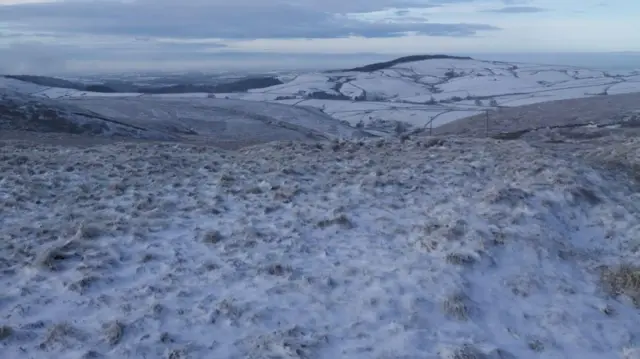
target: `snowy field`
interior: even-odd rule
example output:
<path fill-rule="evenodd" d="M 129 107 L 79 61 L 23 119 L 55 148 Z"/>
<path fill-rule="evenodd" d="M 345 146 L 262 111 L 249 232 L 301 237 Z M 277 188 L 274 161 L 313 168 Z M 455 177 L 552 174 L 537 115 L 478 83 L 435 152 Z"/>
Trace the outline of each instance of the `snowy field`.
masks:
<path fill-rule="evenodd" d="M 381 120 L 390 121 L 403 121 L 414 127 L 421 127 L 432 121 L 435 127 L 497 107 L 511 107 L 558 100 L 640 92 L 640 75 L 638 71 L 614 74 L 602 71 L 566 66 L 557 66 L 470 60 L 438 59 L 399 64 L 390 68 L 369 73 L 349 72 L 307 75 L 292 79 L 287 84 L 251 91 L 246 94 L 221 94 L 229 97 L 312 106 L 323 109 L 327 114 L 356 126 L 361 120 L 365 126 Z M 342 95 L 346 99 L 318 99 L 314 93 L 326 88 L 329 95 Z M 422 115 L 417 117 L 416 111 L 420 111 Z"/>
<path fill-rule="evenodd" d="M 341 122 L 314 108 L 289 106 L 284 104 L 227 99 L 171 96 L 163 97 L 97 97 L 48 99 L 0 88 L 0 131 L 17 130 L 27 130 L 41 132 L 57 132 L 89 135 L 95 137 L 113 137 L 162 140 L 195 141 L 214 143 L 226 148 L 236 148 L 243 145 L 286 140 L 315 140 L 359 138 L 371 136 L 361 130 Z"/>
<path fill-rule="evenodd" d="M 604 96 L 640 92 L 640 71 L 611 72 L 574 67 L 473 60 L 445 59 L 432 59 L 399 64 L 386 69 L 370 72 L 293 73 L 279 77 L 285 84 L 238 93 L 216 93 L 215 98 L 231 100 L 245 100 L 255 103 L 271 103 L 303 108 L 315 108 L 334 118 L 352 126 L 359 126 L 368 131 L 375 134 L 392 132 L 394 123 L 401 122 L 411 129 L 429 126 L 438 127 L 455 120 L 472 116 L 501 107 L 513 107 L 559 100 Z M 40 86 L 12 79 L 0 78 L 0 87 L 41 98 L 69 100 L 80 106 L 107 99 L 115 101 L 106 105 L 114 111 L 121 111 L 117 106 L 124 97 L 131 103 L 138 102 L 137 108 L 146 115 L 155 109 L 147 107 L 159 101 L 173 101 L 172 106 L 179 106 L 175 103 L 181 100 L 180 111 L 190 111 L 188 102 L 193 101 L 195 108 L 208 99 L 209 94 L 199 93 L 163 95 L 123 94 L 107 94 Z M 247 108 L 258 105 L 245 104 Z"/>
<path fill-rule="evenodd" d="M 549 127 L 586 125 L 621 125 L 627 127 L 640 127 L 640 93 L 625 94 L 563 100 L 517 107 L 505 108 L 489 113 L 488 129 L 485 114 L 470 117 L 447 123 L 434 129 L 431 133 L 439 135 L 461 135 L 479 137 L 493 136 L 502 133 L 521 131 L 531 129 Z"/>
<path fill-rule="evenodd" d="M 0 144 L 0 355 L 4 359 L 45 358 L 327 358 L 528 359 L 539 358 L 636 359 L 640 354 L 640 290 L 637 266 L 640 235 L 640 192 L 625 173 L 599 167 L 598 163 L 640 171 L 640 141 L 604 141 L 588 155 L 551 154 L 522 142 L 445 138 L 402 141 L 377 139 L 362 142 L 310 144 L 280 142 L 227 152 L 209 147 L 168 144 L 116 144 L 76 148 L 4 140 Z"/>

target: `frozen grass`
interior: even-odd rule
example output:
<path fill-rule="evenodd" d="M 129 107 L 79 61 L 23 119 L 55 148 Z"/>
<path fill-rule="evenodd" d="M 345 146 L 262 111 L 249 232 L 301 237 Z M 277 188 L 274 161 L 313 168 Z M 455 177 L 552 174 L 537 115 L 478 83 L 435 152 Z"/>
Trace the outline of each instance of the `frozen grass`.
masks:
<path fill-rule="evenodd" d="M 640 307 L 640 267 L 627 264 L 623 264 L 615 268 L 603 268 L 602 279 L 603 283 L 608 292 L 613 295 L 625 295 L 631 298 L 636 306 Z"/>
<path fill-rule="evenodd" d="M 3 359 L 42 358 L 388 358 L 468 359 L 531 358 L 637 358 L 640 316 L 636 306 L 640 197 L 633 183 L 613 176 L 615 169 L 596 169 L 580 160 L 570 160 L 528 146 L 523 142 L 443 138 L 306 144 L 277 143 L 228 152 L 200 146 L 137 143 L 76 148 L 9 142 L 0 142 L 0 352 Z M 618 143 L 604 160 L 624 164 L 639 147 L 637 140 Z"/>

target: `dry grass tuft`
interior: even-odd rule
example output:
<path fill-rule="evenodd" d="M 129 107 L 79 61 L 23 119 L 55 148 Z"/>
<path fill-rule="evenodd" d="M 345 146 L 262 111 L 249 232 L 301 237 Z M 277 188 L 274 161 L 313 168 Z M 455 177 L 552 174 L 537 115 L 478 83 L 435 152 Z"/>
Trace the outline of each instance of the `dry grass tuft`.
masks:
<path fill-rule="evenodd" d="M 98 237 L 102 234 L 102 230 L 96 226 L 84 224 L 78 228 L 77 234 L 78 238 L 87 239 L 94 239 Z"/>
<path fill-rule="evenodd" d="M 336 217 L 331 219 L 323 220 L 317 223 L 317 226 L 321 228 L 326 228 L 333 225 L 338 225 L 343 228 L 350 229 L 355 227 L 355 226 L 351 220 L 344 214 L 341 214 Z"/>
<path fill-rule="evenodd" d="M 43 349 L 49 349 L 54 347 L 57 345 L 68 346 L 68 341 L 71 339 L 78 338 L 80 335 L 79 331 L 68 323 L 64 322 L 55 325 L 49 329 L 43 341 L 39 346 Z"/>
<path fill-rule="evenodd" d="M 488 359 L 488 357 L 474 346 L 466 344 L 458 348 L 452 350 L 448 350 L 440 352 L 440 357 L 443 359 Z"/>
<path fill-rule="evenodd" d="M 83 359 L 96 359 L 103 358 L 105 357 L 101 354 L 93 350 L 89 350 L 80 357 Z"/>
<path fill-rule="evenodd" d="M 72 257 L 75 253 L 70 249 L 72 241 L 69 241 L 64 243 L 55 244 L 46 249 L 36 257 L 36 264 L 45 268 L 52 271 L 56 271 L 61 269 L 61 262 L 66 260 Z"/>
<path fill-rule="evenodd" d="M 251 357 L 259 357 L 301 359 L 308 359 L 317 357 L 316 352 L 320 347 L 329 341 L 326 335 L 309 331 L 297 326 L 286 329 L 281 329 L 252 338 L 247 338 L 252 348 L 253 354 Z"/>
<path fill-rule="evenodd" d="M 219 231 L 215 230 L 208 230 L 203 234 L 202 239 L 205 243 L 215 244 L 221 242 L 224 238 L 224 237 Z"/>
<path fill-rule="evenodd" d="M 271 264 L 265 268 L 265 272 L 269 274 L 269 275 L 278 276 L 284 276 L 288 274 L 292 273 L 292 268 L 289 266 L 278 264 Z"/>
<path fill-rule="evenodd" d="M 471 315 L 470 301 L 469 297 L 465 294 L 460 292 L 447 297 L 444 301 L 442 305 L 444 313 L 449 316 L 457 320 L 463 321 L 467 321 Z"/>
<path fill-rule="evenodd" d="M 570 193 L 574 198 L 575 200 L 582 201 L 586 202 L 592 205 L 602 204 L 603 200 L 592 190 L 584 187 L 571 188 Z"/>
<path fill-rule="evenodd" d="M 113 322 L 106 323 L 103 327 L 104 337 L 106 341 L 109 345 L 114 346 L 118 344 L 122 339 L 124 330 L 124 326 L 121 322 L 117 321 L 111 321 Z"/>
<path fill-rule="evenodd" d="M 532 350 L 536 352 L 540 352 L 544 351 L 544 345 L 541 341 L 537 339 L 533 339 L 528 342 L 528 347 Z"/>
<path fill-rule="evenodd" d="M 474 264 L 476 260 L 473 256 L 469 254 L 457 253 L 449 253 L 446 257 L 446 261 L 451 264 L 465 266 Z"/>
<path fill-rule="evenodd" d="M 613 296 L 624 294 L 631 298 L 636 306 L 640 308 L 640 267 L 634 266 L 627 264 L 623 264 L 616 268 L 607 267 L 602 270 L 601 275 L 601 281 L 606 291 Z"/>
<path fill-rule="evenodd" d="M 474 346 L 470 344 L 466 344 L 457 348 L 453 348 L 442 351 L 439 352 L 439 356 L 443 359 L 515 359 L 514 355 L 504 350 L 497 348 L 485 353 Z"/>
<path fill-rule="evenodd" d="M 6 325 L 2 325 L 1 327 L 0 325 L 0 341 L 4 340 L 8 338 L 13 335 L 13 331 L 14 332 L 12 327 Z"/>
<path fill-rule="evenodd" d="M 100 278 L 94 275 L 83 275 L 83 277 L 79 280 L 70 284 L 68 288 L 73 291 L 83 294 L 88 290 L 91 285 L 97 282 Z"/>

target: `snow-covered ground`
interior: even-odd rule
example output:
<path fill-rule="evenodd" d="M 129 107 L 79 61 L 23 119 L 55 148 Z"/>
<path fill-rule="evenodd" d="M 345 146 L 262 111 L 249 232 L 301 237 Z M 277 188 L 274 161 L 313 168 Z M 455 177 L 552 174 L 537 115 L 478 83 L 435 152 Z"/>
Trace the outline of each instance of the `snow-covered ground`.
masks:
<path fill-rule="evenodd" d="M 317 108 L 336 119 L 346 122 L 352 126 L 361 125 L 371 131 L 386 131 L 394 126 L 379 126 L 383 123 L 404 122 L 410 127 L 439 126 L 458 119 L 475 115 L 483 111 L 494 109 L 498 106 L 512 107 L 558 100 L 640 92 L 640 73 L 634 71 L 614 73 L 568 66 L 558 66 L 456 59 L 434 59 L 399 64 L 387 69 L 371 72 L 345 72 L 288 74 L 280 77 L 285 84 L 239 93 L 214 94 L 217 98 L 243 100 L 262 103 L 278 103 L 297 107 L 304 106 Z M 91 101 L 107 98 L 129 98 L 131 102 L 140 100 L 140 107 L 149 104 L 144 98 L 156 98 L 189 101 L 201 101 L 210 95 L 203 93 L 162 95 L 124 94 L 107 94 L 39 86 L 12 79 L 0 78 L 0 87 L 39 97 L 54 99 L 84 99 Z"/>
<path fill-rule="evenodd" d="M 382 120 L 404 121 L 414 126 L 425 126 L 436 116 L 435 126 L 500 106 L 510 107 L 559 100 L 636 92 L 640 92 L 640 82 L 638 73 L 633 71 L 613 74 L 602 71 L 566 66 L 558 66 L 466 60 L 438 59 L 413 62 L 396 65 L 390 68 L 369 73 L 353 72 L 308 75 L 293 79 L 284 85 L 252 91 L 247 94 L 221 94 L 232 97 L 318 107 L 334 117 L 346 121 L 354 125 L 363 120 L 365 124 Z M 308 99 L 321 88 L 330 88 L 329 94 L 336 95 L 336 90 L 342 95 L 351 99 Z M 415 113 L 416 106 L 426 115 L 417 119 Z M 411 104 L 401 108 L 398 103 Z"/>
<path fill-rule="evenodd" d="M 627 168 L 640 165 L 640 141 L 610 141 L 586 158 L 551 155 L 521 142 L 425 138 L 401 142 L 394 140 L 318 144 L 278 143 L 225 152 L 213 148 L 170 144 L 117 144 L 79 148 L 3 142 L 0 149 L 0 356 L 4 359 L 43 358 L 319 358 L 535 359 L 540 358 L 635 359 L 640 352 L 640 313 L 631 299 L 640 300 L 637 271 L 631 265 L 638 264 L 640 194 L 624 174 L 593 167 L 592 161 L 601 160 Z"/>
<path fill-rule="evenodd" d="M 434 59 L 399 64 L 387 69 L 371 72 L 299 73 L 281 77 L 285 84 L 239 93 L 216 94 L 216 97 L 261 102 L 274 102 L 296 106 L 311 106 L 322 110 L 336 119 L 348 122 L 352 126 L 360 124 L 373 130 L 380 130 L 378 123 L 400 121 L 414 127 L 430 126 L 432 119 L 434 127 L 499 106 L 511 107 L 557 100 L 636 92 L 640 92 L 640 74 L 636 71 L 617 73 L 573 67 L 454 59 Z M 36 96 L 50 98 L 86 98 L 123 97 L 183 98 L 187 99 L 206 98 L 209 94 L 202 93 L 169 95 L 107 94 L 39 86 L 11 79 L 1 78 L 0 86 Z"/>
<path fill-rule="evenodd" d="M 254 101 L 228 99 L 170 96 L 145 96 L 147 97 L 123 98 L 112 97 L 108 98 L 93 97 L 64 99 L 63 102 L 76 105 L 102 115 L 117 119 L 135 119 L 141 123 L 168 122 L 174 125 L 178 124 L 194 129 L 201 135 L 234 137 L 239 138 L 250 136 L 258 129 L 252 127 L 251 123 L 259 123 L 262 128 L 266 124 L 297 131 L 304 135 L 315 134 L 326 139 L 343 138 L 357 138 L 363 136 L 360 131 L 341 122 L 314 108 L 288 106 L 283 104 Z M 233 128 L 243 122 L 243 128 Z M 264 132 L 269 130 L 261 128 Z"/>
<path fill-rule="evenodd" d="M 339 121 L 312 107 L 297 107 L 274 103 L 239 100 L 180 96 L 154 96 L 146 97 L 106 96 L 69 97 L 50 99 L 0 88 L 0 130 L 24 130 L 81 134 L 104 137 L 122 137 L 144 139 L 198 140 L 228 148 L 235 148 L 251 144 L 287 140 L 308 140 L 367 137 L 371 135 Z"/>

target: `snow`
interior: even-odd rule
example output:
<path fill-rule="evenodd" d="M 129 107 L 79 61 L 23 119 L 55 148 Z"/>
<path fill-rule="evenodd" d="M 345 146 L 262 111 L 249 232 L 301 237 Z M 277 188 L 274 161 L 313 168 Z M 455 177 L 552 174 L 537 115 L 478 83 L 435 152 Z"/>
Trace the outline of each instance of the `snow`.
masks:
<path fill-rule="evenodd" d="M 287 83 L 266 88 L 250 90 L 251 93 L 263 93 L 267 92 L 285 94 L 295 94 L 301 92 L 307 92 L 322 91 L 337 94 L 333 89 L 332 91 L 333 84 L 329 81 L 328 77 L 321 74 L 309 73 L 311 74 L 301 74 L 291 81 Z"/>
<path fill-rule="evenodd" d="M 494 108 L 490 106 L 494 101 L 501 107 L 511 107 L 567 99 L 640 92 L 640 75 L 633 71 L 610 72 L 576 67 L 473 60 L 437 59 L 399 64 L 390 68 L 372 72 L 314 72 L 282 74 L 279 78 L 287 83 L 270 87 L 251 90 L 245 93 L 215 93 L 217 99 L 244 100 L 247 111 L 255 115 L 254 109 L 266 110 L 266 103 L 294 107 L 308 106 L 301 111 L 273 107 L 268 110 L 282 114 L 287 113 L 285 124 L 312 123 L 308 119 L 309 106 L 325 112 L 336 120 L 345 121 L 351 125 L 362 124 L 370 131 L 380 131 L 376 124 L 381 121 L 405 123 L 409 127 L 422 127 L 435 117 L 441 118 L 433 124 L 441 124 Z M 91 100 L 134 98 L 143 113 L 151 113 L 152 109 L 145 108 L 150 104 L 164 109 L 163 100 L 178 106 L 177 112 L 186 111 L 199 119 L 212 114 L 205 109 L 202 115 L 195 115 L 209 95 L 204 93 L 159 95 L 127 94 L 106 94 L 38 86 L 0 77 L 0 87 L 39 97 L 70 100 L 79 98 Z M 326 131 L 327 127 L 316 124 L 314 130 Z M 113 107 L 110 112 L 123 112 L 119 107 Z M 133 112 L 126 110 L 127 116 L 137 116 Z M 294 116 L 303 116 L 299 121 Z"/>
<path fill-rule="evenodd" d="M 541 81 L 553 84 L 561 83 L 573 80 L 574 78 L 564 71 L 560 71 L 556 70 L 537 71 L 519 71 L 517 76 L 525 81 L 534 81 L 536 82 Z"/>
<path fill-rule="evenodd" d="M 364 92 L 364 90 L 363 89 L 352 82 L 348 83 L 346 83 L 340 87 L 340 93 L 352 99 L 359 98 L 357 97 L 363 96 Z"/>
<path fill-rule="evenodd" d="M 612 86 L 608 89 L 608 93 L 613 94 L 620 94 L 625 93 L 640 92 L 640 81 L 636 81 L 634 82 L 627 82 L 616 84 Z"/>
<path fill-rule="evenodd" d="M 22 81 L 4 77 L 0 77 L 0 88 L 25 94 L 37 93 L 38 92 L 47 89 L 47 87 L 41 86 L 34 84 Z"/>
<path fill-rule="evenodd" d="M 349 83 L 358 88 L 365 89 L 369 93 L 375 94 L 377 96 L 381 96 L 386 99 L 401 98 L 412 96 L 418 96 L 431 93 L 431 91 L 422 84 L 416 83 L 408 83 L 405 79 L 382 77 L 373 74 L 366 77 L 359 77 Z"/>
<path fill-rule="evenodd" d="M 236 94 L 233 98 L 263 101 L 273 101 L 284 104 L 313 106 L 321 109 L 338 119 L 346 121 L 353 125 L 363 120 L 365 125 L 382 118 L 389 121 L 399 121 L 416 126 L 422 126 L 426 122 L 417 119 L 431 118 L 435 112 L 453 120 L 486 110 L 492 98 L 501 106 L 514 106 L 566 99 L 598 96 L 604 93 L 614 94 L 640 91 L 640 87 L 636 86 L 637 73 L 631 72 L 611 74 L 603 71 L 579 68 L 575 67 L 467 60 L 442 59 L 421 61 L 397 65 L 391 68 L 369 73 L 348 72 L 327 74 L 317 73 L 297 76 L 289 83 L 255 91 L 250 94 Z M 336 95 L 335 88 L 339 88 L 342 94 L 352 99 L 364 97 L 368 100 L 364 106 L 358 101 L 304 99 L 305 95 L 315 91 L 324 91 L 328 94 Z M 414 104 L 411 108 L 399 106 L 402 102 Z M 477 106 L 475 99 L 480 99 L 483 105 Z M 379 106 L 371 105 L 373 98 Z M 282 100 L 282 96 L 294 98 Z M 263 97 L 256 97 L 258 91 Z M 424 111 L 421 115 L 415 111 Z"/>
<path fill-rule="evenodd" d="M 202 147 L 168 144 L 124 144 L 79 148 L 3 143 L 1 169 L 0 297 L 2 359 L 47 358 L 356 358 L 562 358 L 613 359 L 638 350 L 640 313 L 623 295 L 616 298 L 605 293 L 599 279 L 600 267 L 637 262 L 640 197 L 624 180 L 579 159 L 549 154 L 518 141 L 494 141 L 447 139 L 397 141 L 384 140 L 316 145 L 277 143 L 228 152 Z M 630 161 L 640 150 L 640 143 L 635 139 L 598 151 Z"/>
<path fill-rule="evenodd" d="M 165 123 L 173 127 L 192 127 L 197 129 L 200 134 L 214 135 L 218 134 L 233 137 L 240 137 L 252 136 L 251 126 L 244 126 L 243 132 L 236 132 L 232 129 L 236 120 L 240 119 L 244 122 L 251 121 L 259 124 L 260 131 L 269 131 L 262 125 L 267 124 L 294 130 L 306 135 L 313 133 L 329 139 L 338 138 L 357 138 L 362 135 L 359 130 L 345 125 L 316 109 L 311 108 L 287 106 L 275 103 L 228 99 L 173 96 L 145 96 L 132 98 L 80 98 L 65 100 L 68 102 L 104 116 L 121 120 L 134 119 L 143 123 Z"/>

